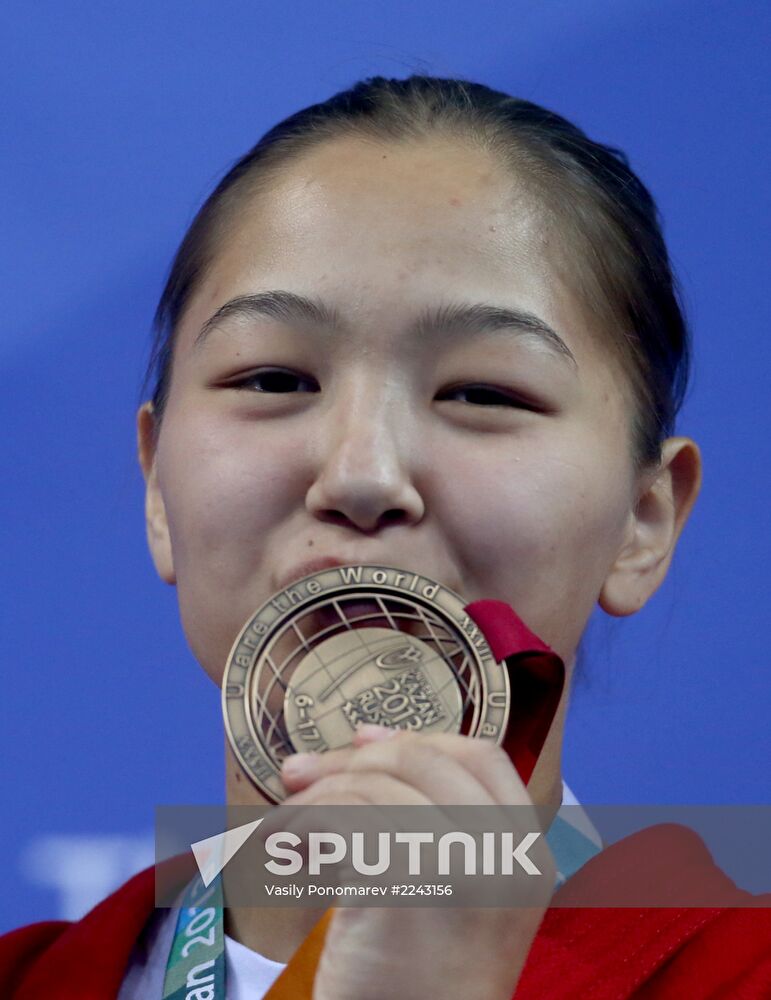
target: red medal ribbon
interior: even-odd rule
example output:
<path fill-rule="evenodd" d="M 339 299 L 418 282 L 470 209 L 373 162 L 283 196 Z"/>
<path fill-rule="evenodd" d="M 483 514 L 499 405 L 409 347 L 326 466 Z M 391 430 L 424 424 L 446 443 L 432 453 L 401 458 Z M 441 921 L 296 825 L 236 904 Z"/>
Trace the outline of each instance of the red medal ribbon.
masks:
<path fill-rule="evenodd" d="M 525 785 L 529 781 L 554 719 L 564 687 L 565 670 L 562 659 L 525 625 L 508 604 L 495 600 L 480 600 L 467 605 L 464 609 L 484 634 L 496 660 L 505 662 L 509 672 L 511 698 L 509 719 L 503 746 Z"/>

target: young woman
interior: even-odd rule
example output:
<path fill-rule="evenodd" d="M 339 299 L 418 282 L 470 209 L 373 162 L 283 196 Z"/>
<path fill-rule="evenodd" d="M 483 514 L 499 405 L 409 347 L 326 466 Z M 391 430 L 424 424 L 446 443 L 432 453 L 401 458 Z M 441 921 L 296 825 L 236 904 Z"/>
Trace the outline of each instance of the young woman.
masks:
<path fill-rule="evenodd" d="M 197 660 L 218 685 L 234 638 L 250 615 L 278 589 L 315 570 L 350 563 L 381 563 L 430 576 L 470 600 L 504 600 L 565 661 L 568 683 L 583 630 L 596 603 L 616 617 L 640 610 L 661 583 L 700 486 L 700 457 L 694 442 L 671 434 L 687 371 L 687 332 L 653 200 L 623 159 L 550 111 L 467 82 L 413 76 L 407 80 L 370 79 L 277 125 L 229 172 L 197 215 L 176 256 L 158 311 L 152 399 L 138 410 L 139 455 L 146 482 L 147 539 L 160 579 L 177 587 L 182 626 Z M 548 892 L 526 911 L 343 909 L 309 940 L 318 910 L 227 910 L 230 997 L 312 995 L 317 1000 L 401 997 L 479 998 L 591 996 L 771 996 L 771 933 L 766 911 L 633 911 L 605 920 L 595 911 L 551 911 Z M 282 776 L 291 802 L 537 804 L 555 815 L 563 797 L 559 758 L 569 685 L 527 788 L 503 751 L 482 740 L 364 729 L 349 748 L 288 759 Z M 151 879 L 143 874 L 74 927 L 38 925 L 6 938 L 7 983 L 21 996 L 216 996 L 219 985 L 202 976 L 162 994 L 175 919 L 152 913 Z M 259 803 L 260 796 L 227 749 L 227 802 Z M 727 943 L 719 959 L 705 957 L 716 941 Z"/>

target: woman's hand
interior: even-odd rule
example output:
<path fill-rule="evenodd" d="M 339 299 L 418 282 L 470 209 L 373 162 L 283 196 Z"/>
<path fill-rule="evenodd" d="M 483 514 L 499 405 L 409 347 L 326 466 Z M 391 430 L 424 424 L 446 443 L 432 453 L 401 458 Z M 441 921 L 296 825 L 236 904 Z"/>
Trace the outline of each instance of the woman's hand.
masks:
<path fill-rule="evenodd" d="M 456 1000 L 510 1000 L 554 887 L 555 871 L 550 853 L 545 867 L 539 855 L 541 872 L 525 907 L 513 909 L 429 908 L 340 908 L 334 912 L 315 979 L 314 1000 Z M 365 725 L 359 730 L 352 747 L 316 755 L 299 755 L 286 759 L 282 776 L 290 795 L 286 805 L 436 805 L 533 806 L 527 792 L 504 750 L 489 742 L 452 734 L 420 735 Z"/>

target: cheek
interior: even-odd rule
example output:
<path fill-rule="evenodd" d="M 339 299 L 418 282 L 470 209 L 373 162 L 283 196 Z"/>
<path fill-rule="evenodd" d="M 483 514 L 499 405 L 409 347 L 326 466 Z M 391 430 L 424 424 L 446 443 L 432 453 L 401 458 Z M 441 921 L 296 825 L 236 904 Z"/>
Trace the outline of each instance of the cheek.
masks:
<path fill-rule="evenodd" d="M 559 448 L 536 442 L 512 450 L 505 460 L 486 461 L 484 454 L 477 452 L 472 470 L 466 467 L 464 476 L 456 479 L 458 486 L 454 507 L 455 537 L 464 544 L 460 558 L 471 571 L 476 595 L 507 600 L 535 630 L 566 655 L 578 640 L 620 545 L 629 510 L 627 471 L 609 456 L 603 461 L 598 448 L 583 450 L 576 446 Z"/>
<path fill-rule="evenodd" d="M 270 481 L 256 477 L 254 465 L 244 463 L 242 454 L 234 448 L 232 440 L 218 433 L 209 420 L 204 427 L 188 421 L 182 428 L 172 424 L 167 435 L 162 437 L 159 446 L 159 477 L 166 505 L 177 573 L 181 574 L 187 561 L 197 553 L 230 552 L 240 536 L 250 534 L 255 522 L 263 515 L 270 490 Z"/>
<path fill-rule="evenodd" d="M 269 586 L 262 571 L 271 526 L 287 516 L 288 500 L 293 488 L 291 463 L 281 460 L 281 445 L 257 445 L 253 428 L 228 426 L 227 430 L 209 417 L 205 423 L 193 420 L 164 422 L 158 449 L 158 476 L 166 507 L 183 629 L 196 657 L 215 680 L 219 680 L 230 645 L 247 617 L 268 595 Z"/>

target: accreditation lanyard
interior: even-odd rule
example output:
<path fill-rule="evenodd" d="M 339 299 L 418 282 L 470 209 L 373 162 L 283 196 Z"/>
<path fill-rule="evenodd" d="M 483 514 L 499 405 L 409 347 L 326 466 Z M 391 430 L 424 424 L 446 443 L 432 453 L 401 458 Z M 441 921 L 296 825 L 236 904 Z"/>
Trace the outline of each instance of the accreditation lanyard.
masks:
<path fill-rule="evenodd" d="M 223 900 L 221 880 L 219 875 L 206 888 L 200 876 L 196 876 L 187 887 L 182 899 L 173 940 L 167 963 L 162 994 L 163 1000 L 226 1000 L 225 974 Z"/>

